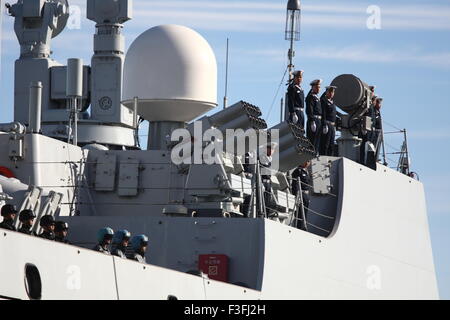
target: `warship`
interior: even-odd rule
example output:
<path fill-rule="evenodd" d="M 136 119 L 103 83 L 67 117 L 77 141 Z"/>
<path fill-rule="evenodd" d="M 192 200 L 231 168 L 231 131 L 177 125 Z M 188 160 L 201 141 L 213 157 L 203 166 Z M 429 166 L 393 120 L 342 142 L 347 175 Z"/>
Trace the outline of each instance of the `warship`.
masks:
<path fill-rule="evenodd" d="M 249 102 L 239 101 L 214 113 L 217 104 L 217 65 L 214 53 L 207 41 L 194 30 L 178 25 L 160 25 L 143 32 L 126 51 L 123 26 L 132 16 L 132 0 L 87 0 L 87 18 L 95 22 L 92 59 L 89 66 L 78 58 L 61 63 L 52 59 L 51 41 L 63 31 L 69 18 L 68 0 L 19 0 L 13 4 L 6 4 L 20 47 L 20 55 L 15 62 L 14 87 L 14 122 L 0 124 L 0 201 L 33 211 L 37 215 L 32 231 L 40 234 L 39 217 L 49 215 L 68 223 L 70 245 L 0 228 L 0 299 L 175 299 L 204 300 L 377 299 L 439 299 L 428 225 L 424 186 L 409 173 L 407 154 L 402 154 L 398 171 L 379 162 L 374 145 L 361 146 L 360 132 L 372 128 L 367 113 L 373 93 L 367 82 L 352 74 L 338 75 L 332 84 L 339 88 L 334 100 L 342 112 L 334 156 L 318 156 L 298 125 L 286 120 L 269 129 L 260 108 Z M 97 231 L 105 227 L 149 236 L 146 264 L 94 251 Z M 301 197 L 291 194 L 292 171 L 307 161 L 311 162 L 310 206 L 305 209 Z M 300 21 L 300 0 L 288 0 L 286 38 L 291 41 L 289 75 L 293 69 L 293 43 L 297 39 Z M 262 166 L 263 160 L 258 150 L 273 142 L 275 169 Z M 139 128 L 143 121 L 149 122 L 147 148 L 140 147 Z M 247 173 L 245 159 L 248 154 L 256 155 L 251 174 Z M 264 189 L 262 175 L 270 176 L 271 190 Z M 256 144 L 251 144 L 248 132 L 256 133 Z M 8 107 L 0 100 L 2 110 Z M 15 226 L 21 226 L 17 216 Z"/>

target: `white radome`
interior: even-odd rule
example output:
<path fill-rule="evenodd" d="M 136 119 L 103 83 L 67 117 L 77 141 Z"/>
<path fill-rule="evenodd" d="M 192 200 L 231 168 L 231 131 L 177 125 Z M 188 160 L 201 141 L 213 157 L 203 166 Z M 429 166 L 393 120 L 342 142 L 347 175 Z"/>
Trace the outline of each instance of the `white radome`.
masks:
<path fill-rule="evenodd" d="M 173 121 L 188 122 L 217 106 L 217 64 L 214 52 L 206 40 L 195 31 L 186 27 L 177 25 L 162 25 L 150 29 L 140 35 L 131 45 L 126 56 L 124 71 L 124 85 L 123 98 L 125 106 L 132 107 L 134 97 L 139 97 L 138 112 L 144 119 L 151 121 Z"/>

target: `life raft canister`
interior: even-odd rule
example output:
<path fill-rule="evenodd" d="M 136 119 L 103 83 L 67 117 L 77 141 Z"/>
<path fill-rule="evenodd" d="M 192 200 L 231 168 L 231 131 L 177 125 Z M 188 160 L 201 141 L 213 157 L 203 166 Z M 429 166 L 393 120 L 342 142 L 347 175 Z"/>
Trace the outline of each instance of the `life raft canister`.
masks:
<path fill-rule="evenodd" d="M 5 177 L 8 178 L 15 178 L 15 176 L 13 172 L 9 169 L 5 167 L 1 166 L 0 167 L 0 175 Z"/>

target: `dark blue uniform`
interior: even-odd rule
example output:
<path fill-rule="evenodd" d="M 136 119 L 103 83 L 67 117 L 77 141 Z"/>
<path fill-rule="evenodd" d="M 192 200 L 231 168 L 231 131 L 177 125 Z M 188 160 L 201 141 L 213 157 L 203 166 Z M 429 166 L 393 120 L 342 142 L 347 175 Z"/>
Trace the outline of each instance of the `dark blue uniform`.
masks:
<path fill-rule="evenodd" d="M 271 160 L 272 162 L 272 157 L 266 157 L 268 158 L 262 160 L 260 156 L 261 179 L 264 187 L 264 201 L 267 208 L 275 209 L 277 204 L 276 200 L 273 194 L 273 191 L 271 181 L 271 176 L 269 173 L 269 169 L 270 169 L 272 165 Z"/>
<path fill-rule="evenodd" d="M 22 225 L 21 228 L 19 228 L 18 232 L 30 235 L 35 235 L 33 236 L 37 235 L 33 232 L 32 231 L 32 226 L 28 226 Z"/>
<path fill-rule="evenodd" d="M 310 91 L 306 99 L 306 113 L 308 117 L 307 130 L 307 136 L 313 145 L 317 154 L 320 150 L 320 141 L 322 129 L 322 119 L 323 113 L 320 100 L 318 95 L 314 94 Z M 316 125 L 313 131 L 313 122 Z"/>
<path fill-rule="evenodd" d="M 55 240 L 55 236 L 53 232 L 45 231 L 44 231 L 37 237 L 39 237 L 49 240 Z"/>
<path fill-rule="evenodd" d="M 58 242 L 67 244 L 71 244 L 70 243 L 66 238 L 67 237 L 56 236 L 55 234 L 55 241 Z"/>
<path fill-rule="evenodd" d="M 321 104 L 323 111 L 323 118 L 322 125 L 323 127 L 327 126 L 328 130 L 327 134 L 323 134 L 323 129 L 322 132 L 320 147 L 321 147 L 320 153 L 321 155 L 332 156 L 333 154 L 333 148 L 336 132 L 336 125 L 337 113 L 336 106 L 333 101 L 328 99 L 325 92 L 321 97 Z"/>
<path fill-rule="evenodd" d="M 1 223 L 0 224 L 0 228 L 12 231 L 16 231 L 16 227 L 14 225 L 14 221 L 12 220 L 5 220 Z"/>
<path fill-rule="evenodd" d="M 304 113 L 305 105 L 305 97 L 304 92 L 301 86 L 296 85 L 293 83 L 289 85 L 287 95 L 287 103 L 289 114 L 289 121 L 293 122 L 293 114 L 296 114 L 298 118 L 297 124 L 304 129 L 305 123 L 305 117 Z"/>
<path fill-rule="evenodd" d="M 293 171 L 292 176 L 293 181 L 292 186 L 292 193 L 296 196 L 300 196 L 300 189 L 303 202 L 305 217 L 307 215 L 310 202 L 309 194 L 311 189 L 312 181 L 311 177 L 308 170 L 299 166 L 298 168 Z M 297 228 L 302 229 L 302 221 L 297 220 Z M 296 216 L 300 217 L 300 213 Z"/>
<path fill-rule="evenodd" d="M 378 156 L 380 148 L 381 141 L 382 123 L 381 112 L 373 107 L 373 110 L 371 110 L 370 115 L 372 119 L 372 132 L 369 133 L 368 136 L 369 141 L 375 146 L 376 150 L 376 159 L 378 159 Z"/>

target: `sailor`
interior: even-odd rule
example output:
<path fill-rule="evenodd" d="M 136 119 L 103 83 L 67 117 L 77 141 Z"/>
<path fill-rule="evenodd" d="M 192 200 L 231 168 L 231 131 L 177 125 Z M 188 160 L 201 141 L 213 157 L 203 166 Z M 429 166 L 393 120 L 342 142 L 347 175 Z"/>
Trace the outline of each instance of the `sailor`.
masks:
<path fill-rule="evenodd" d="M 375 104 L 376 100 L 378 97 L 377 95 L 373 94 L 371 101 L 371 108 L 373 108 Z"/>
<path fill-rule="evenodd" d="M 323 114 L 320 99 L 318 95 L 320 91 L 322 80 L 318 79 L 310 82 L 311 89 L 307 96 L 306 101 L 306 113 L 308 117 L 307 128 L 307 136 L 313 145 L 318 155 L 320 148 L 320 141 L 322 130 L 322 124 Z"/>
<path fill-rule="evenodd" d="M 114 235 L 114 231 L 110 228 L 109 227 L 105 227 L 105 228 L 100 229 L 97 234 L 97 239 L 98 243 L 93 249 L 93 250 L 104 253 L 109 255 L 111 254 L 109 246 L 111 245 L 112 239 Z"/>
<path fill-rule="evenodd" d="M 36 217 L 33 211 L 29 209 L 25 209 L 20 212 L 19 217 L 19 221 L 21 222 L 21 226 L 18 231 L 25 234 L 31 235 L 35 235 L 32 231 L 33 223 L 34 225 L 34 220 Z"/>
<path fill-rule="evenodd" d="M 128 260 L 129 259 L 140 262 L 141 263 L 146 263 L 146 260 L 145 255 L 147 250 L 148 242 L 148 237 L 144 235 L 135 235 L 131 240 L 131 244 L 133 252 L 128 256 Z"/>
<path fill-rule="evenodd" d="M 310 202 L 309 194 L 311 189 L 312 181 L 308 168 L 310 167 L 310 162 L 308 161 L 299 166 L 293 171 L 292 176 L 293 183 L 292 184 L 292 193 L 296 196 L 300 196 L 300 192 L 301 192 L 303 203 L 304 212 L 306 217 Z M 297 219 L 297 228 L 302 229 L 302 221 Z M 296 217 L 300 217 L 299 213 Z M 301 209 L 299 206 L 299 210 Z"/>
<path fill-rule="evenodd" d="M 125 253 L 131 236 L 130 232 L 126 230 L 118 230 L 114 235 L 112 242 L 113 249 L 112 251 L 112 255 L 117 256 L 121 258 L 127 258 Z"/>
<path fill-rule="evenodd" d="M 57 221 L 55 225 L 55 240 L 58 242 L 69 244 L 69 242 L 67 239 L 67 238 L 69 227 L 68 223 L 67 223 L 63 221 Z"/>
<path fill-rule="evenodd" d="M 39 237 L 50 240 L 55 240 L 54 229 L 55 231 L 55 221 L 52 215 L 44 215 L 40 220 L 40 226 L 42 227 L 43 231 L 39 236 Z"/>
<path fill-rule="evenodd" d="M 336 132 L 336 127 L 337 113 L 336 106 L 333 101 L 334 97 L 337 87 L 333 86 L 327 86 L 325 93 L 321 97 L 321 105 L 323 113 L 323 117 L 322 126 L 323 126 L 320 145 L 320 155 L 331 156 L 333 155 L 333 149 Z"/>
<path fill-rule="evenodd" d="M 382 140 L 382 124 L 381 111 L 383 99 L 384 98 L 378 97 L 375 100 L 374 107 L 372 111 L 372 131 L 369 136 L 369 139 L 375 147 L 377 151 L 377 160 L 380 147 L 380 144 Z"/>
<path fill-rule="evenodd" d="M 303 70 L 293 72 L 293 78 L 289 84 L 287 92 L 287 105 L 289 113 L 289 121 L 300 126 L 303 130 L 305 125 L 305 118 L 304 114 L 305 102 L 304 104 L 305 98 L 304 91 L 301 85 L 303 78 Z"/>
<path fill-rule="evenodd" d="M 254 167 L 256 163 L 255 157 L 253 152 L 248 152 L 244 155 L 243 160 L 243 162 L 244 174 L 247 179 L 251 180 L 253 179 L 254 171 Z M 244 201 L 242 205 L 241 206 L 240 210 L 244 217 L 248 217 L 250 209 L 251 195 L 244 195 Z"/>
<path fill-rule="evenodd" d="M 250 152 L 245 153 L 243 161 L 243 165 L 245 177 L 248 179 L 252 179 L 254 174 L 255 169 L 256 159 L 255 152 L 252 151 Z"/>
<path fill-rule="evenodd" d="M 17 211 L 17 210 L 15 206 L 10 204 L 6 204 L 2 207 L 1 211 L 1 215 L 3 219 L 2 223 L 0 223 L 0 228 L 7 229 L 7 230 L 16 231 L 16 226 L 15 228 L 14 221 L 16 217 Z"/>
<path fill-rule="evenodd" d="M 359 138 L 362 139 L 361 145 L 360 148 L 360 163 L 364 165 L 367 163 L 365 163 L 366 153 L 366 146 L 367 142 L 371 141 L 371 139 L 372 133 L 365 130 L 366 129 L 361 129 L 359 134 Z M 378 97 L 375 93 L 375 86 L 371 86 L 370 89 L 372 94 L 371 99 L 371 103 L 369 107 L 369 110 L 363 115 L 372 118 L 372 121 L 373 122 L 374 107 L 376 102 L 376 100 Z M 373 123 L 372 123 L 372 127 L 373 127 Z"/>
<path fill-rule="evenodd" d="M 272 173 L 271 168 L 273 159 L 273 155 L 276 149 L 277 145 L 276 143 L 269 143 L 265 146 L 260 147 L 259 152 L 259 159 L 261 167 L 261 178 L 264 189 L 264 200 L 267 207 L 274 208 L 277 204 L 276 200 L 273 195 L 271 177 Z"/>

